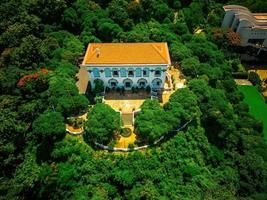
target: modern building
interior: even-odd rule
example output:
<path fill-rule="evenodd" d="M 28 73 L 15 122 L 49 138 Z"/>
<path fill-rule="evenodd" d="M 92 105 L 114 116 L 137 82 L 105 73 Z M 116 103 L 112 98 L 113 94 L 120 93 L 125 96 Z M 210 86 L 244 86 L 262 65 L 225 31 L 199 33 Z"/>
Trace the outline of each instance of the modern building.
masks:
<path fill-rule="evenodd" d="M 267 47 L 267 13 L 252 13 L 246 8 L 242 6 L 234 5 L 228 5 L 223 7 L 225 12 L 225 15 L 222 24 L 222 28 L 230 28 L 240 35 L 241 41 L 241 45 L 244 46 L 254 45 L 263 46 Z"/>
<path fill-rule="evenodd" d="M 129 91 L 132 87 L 145 88 L 149 86 L 153 89 L 160 89 L 164 87 L 167 68 L 171 63 L 167 43 L 89 43 L 82 65 L 87 69 L 89 77 L 92 87 L 94 87 L 95 80 L 99 79 L 103 81 L 105 86 L 111 88 L 123 87 Z"/>

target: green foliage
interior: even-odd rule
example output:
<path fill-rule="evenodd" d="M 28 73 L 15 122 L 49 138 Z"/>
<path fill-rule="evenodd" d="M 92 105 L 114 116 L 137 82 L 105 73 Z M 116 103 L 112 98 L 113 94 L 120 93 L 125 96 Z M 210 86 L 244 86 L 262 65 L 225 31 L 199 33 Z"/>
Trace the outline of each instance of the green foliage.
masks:
<path fill-rule="evenodd" d="M 79 39 L 72 34 L 66 31 L 59 31 L 57 32 L 52 32 L 48 34 L 48 36 L 54 38 L 58 43 L 60 47 L 53 52 L 53 57 L 56 59 L 61 60 L 59 59 L 65 60 L 69 62 L 73 62 L 76 57 L 82 54 L 83 46 Z"/>
<path fill-rule="evenodd" d="M 81 113 L 81 112 L 86 111 L 87 106 L 89 102 L 88 101 L 84 95 L 80 95 L 76 86 L 73 80 L 63 76 L 61 77 L 51 77 L 49 83 L 50 85 L 48 91 L 50 96 L 48 100 L 50 105 L 52 106 L 52 108 L 59 112 L 61 112 L 64 116 L 68 116 Z"/>
<path fill-rule="evenodd" d="M 131 29 L 134 24 L 132 19 L 129 19 L 129 16 L 127 10 L 127 4 L 129 3 L 123 0 L 114 0 L 109 3 L 108 10 L 110 18 L 120 25 L 122 27 L 127 30 Z"/>
<path fill-rule="evenodd" d="M 155 141 L 161 137 L 161 136 L 166 135 L 171 131 L 175 131 L 177 129 L 183 124 L 197 116 L 199 116 L 199 111 L 197 105 L 196 96 L 191 92 L 187 89 L 181 89 L 173 94 L 170 98 L 169 102 L 164 105 L 164 109 L 161 108 L 159 102 L 156 100 L 146 100 L 141 107 L 141 112 L 139 112 L 136 118 L 135 123 L 136 131 L 140 140 L 151 143 Z"/>
<path fill-rule="evenodd" d="M 127 196 L 128 199 L 139 199 L 141 198 L 150 200 L 157 199 L 163 199 L 163 197 L 161 197 L 158 191 L 154 185 L 151 181 L 147 181 L 146 183 L 142 184 L 136 184 L 134 188 L 131 189 L 131 190 Z"/>
<path fill-rule="evenodd" d="M 224 56 L 222 52 L 218 50 L 217 46 L 213 43 L 207 40 L 206 37 L 200 34 L 198 35 L 194 35 L 194 36 L 191 41 L 187 46 L 192 50 L 194 55 L 197 56 L 198 56 L 200 62 L 207 62 L 211 64 L 218 63 L 222 63 L 223 57 Z"/>
<path fill-rule="evenodd" d="M 113 20 L 107 19 L 102 19 L 100 20 L 99 20 L 97 28 L 98 30 L 100 39 L 103 39 L 105 41 L 110 42 L 114 39 L 112 38 L 117 38 L 122 31 L 122 30 L 119 25 L 113 22 Z"/>
<path fill-rule="evenodd" d="M 255 85 L 261 85 L 261 80 L 259 76 L 256 72 L 250 72 L 248 76 L 248 80 L 251 81 L 252 84 Z"/>
<path fill-rule="evenodd" d="M 197 69 L 200 63 L 199 62 L 198 58 L 194 57 L 189 58 L 185 59 L 184 59 L 181 64 L 182 69 L 185 75 L 193 77 L 197 77 L 198 73 L 197 75 Z"/>
<path fill-rule="evenodd" d="M 172 94 L 169 101 L 170 103 L 177 102 L 181 104 L 184 108 L 190 111 L 192 111 L 192 114 L 196 114 L 197 104 L 197 96 L 195 96 L 193 92 L 186 88 L 178 90 L 176 92 Z"/>
<path fill-rule="evenodd" d="M 33 129 L 31 137 L 37 142 L 42 142 L 40 141 L 47 140 L 53 142 L 54 142 L 61 139 L 65 136 L 65 128 L 64 119 L 60 113 L 56 112 L 46 112 L 42 114 L 33 122 Z"/>
<path fill-rule="evenodd" d="M 266 176 L 267 149 L 262 133 L 266 128 L 259 119 L 265 119 L 264 111 L 260 118 L 256 119 L 249 114 L 250 109 L 246 103 L 242 102 L 244 96 L 238 91 L 231 74 L 232 71 L 243 72 L 238 53 L 238 36 L 231 31 L 218 29 L 224 14 L 222 4 L 236 3 L 247 6 L 254 12 L 262 12 L 266 11 L 265 0 L 228 1 L 142 0 L 138 1 L 118 0 L 67 0 L 49 1 L 35 0 L 28 1 L 16 0 L 2 0 L 0 8 L 1 17 L 0 24 L 0 91 L 1 95 L 0 100 L 0 166 L 1 170 L 0 199 L 265 199 L 267 193 Z M 167 42 L 173 61 L 180 65 L 188 81 L 187 88 L 177 90 L 162 108 L 157 101 L 146 100 L 135 120 L 137 139 L 141 142 L 153 142 L 164 134 L 166 140 L 159 145 L 139 152 L 134 151 L 125 156 L 93 150 L 84 140 L 89 143 L 97 142 L 114 145 L 113 135 L 121 130 L 119 114 L 105 104 L 97 104 L 89 113 L 84 137 L 65 135 L 64 117 L 72 116 L 87 110 L 88 102 L 84 95 L 79 95 L 75 83 L 75 75 L 78 70 L 77 57 L 82 55 L 89 42 Z M 47 82 L 31 81 L 23 88 L 18 87 L 18 82 L 22 76 L 34 73 L 44 67 L 48 69 Z M 187 127 L 177 133 L 177 129 L 186 122 L 193 119 Z M 103 92 L 103 87 L 99 86 L 96 93 Z M 195 33 L 195 29 L 203 29 L 200 34 Z M 262 104 L 257 114 L 263 110 Z"/>
<path fill-rule="evenodd" d="M 205 15 L 203 11 L 203 4 L 202 4 L 199 2 L 192 2 L 189 6 L 188 8 L 184 8 L 182 9 L 184 16 L 184 20 L 186 21 L 188 28 L 189 26 L 190 31 L 192 31 L 198 26 L 203 26 L 205 22 L 205 18 L 204 17 Z"/>
<path fill-rule="evenodd" d="M 46 109 L 46 105 L 42 104 L 44 103 L 40 101 L 42 100 L 33 100 L 19 106 L 18 109 L 18 113 L 21 119 L 22 119 L 27 122 L 31 122 L 38 116 L 38 112 L 39 113 Z"/>
<path fill-rule="evenodd" d="M 245 6 L 249 8 L 253 12 L 267 12 L 266 5 L 267 7 L 267 2 L 263 0 L 259 0 L 255 1 L 251 0 L 245 0 L 241 2 L 240 2 L 236 0 L 231 1 L 235 4 L 237 4 Z"/>
<path fill-rule="evenodd" d="M 115 132 L 119 131 L 120 125 L 121 125 L 120 118 L 120 114 L 115 111 L 108 105 L 100 103 L 97 103 L 88 113 L 88 119 L 85 123 L 85 132 L 84 139 L 89 143 L 97 142 L 102 144 L 106 144 L 111 141 L 111 140 L 114 136 Z"/>
<path fill-rule="evenodd" d="M 0 131 L 0 139 L 1 137 L 0 144 L 1 148 L 0 149 L 0 159 L 1 175 L 2 177 L 6 176 L 9 177 L 13 173 L 16 168 L 18 163 L 21 162 L 22 158 L 21 150 L 22 152 L 24 142 L 24 138 L 23 134 L 25 133 L 26 129 L 26 124 L 22 121 L 19 120 L 19 117 L 17 113 L 8 108 L 1 108 L 0 111 L 0 124 L 1 122 Z M 0 105 L 4 105 L 3 99 Z"/>
<path fill-rule="evenodd" d="M 64 24 L 66 24 L 67 28 L 74 29 L 74 30 L 77 29 L 78 26 L 81 22 L 76 11 L 72 8 L 68 8 L 65 10 L 64 11 L 62 19 Z"/>
<path fill-rule="evenodd" d="M 57 1 L 49 0 L 45 2 L 44 2 L 41 0 L 37 0 L 35 1 L 29 1 L 28 4 L 30 10 L 32 10 L 32 12 L 38 16 L 39 16 L 45 21 L 48 23 L 51 23 L 60 21 L 60 20 L 62 13 L 67 6 L 67 1 L 65 0 L 59 0 Z"/>
<path fill-rule="evenodd" d="M 158 101 L 156 100 L 145 100 L 145 101 L 141 107 L 141 112 L 139 112 L 136 118 L 135 123 L 136 130 L 140 138 L 146 141 L 147 142 L 153 142 L 165 133 L 167 133 L 168 129 L 168 125 L 166 124 L 165 119 L 167 116 L 165 115 L 165 118 L 163 115 L 166 113 L 164 113 L 163 109 L 161 109 Z"/>
<path fill-rule="evenodd" d="M 81 118 L 74 117 L 70 117 L 68 118 L 67 119 L 67 123 L 75 128 L 81 128 L 83 125 L 84 120 Z"/>
<path fill-rule="evenodd" d="M 26 191 L 30 193 L 34 190 L 34 185 L 38 182 L 39 174 L 41 168 L 36 162 L 35 152 L 27 152 L 25 156 L 24 161 L 18 166 L 16 171 L 14 174 L 14 179 L 11 180 L 10 184 L 10 188 L 9 192 L 6 197 L 10 199 L 14 198 L 17 196 L 23 196 L 25 192 Z"/>
<path fill-rule="evenodd" d="M 191 50 L 181 43 L 176 43 L 170 47 L 172 48 L 170 49 L 173 60 L 173 61 L 177 61 L 180 62 L 187 58 L 193 57 L 192 56 L 192 52 Z"/>
<path fill-rule="evenodd" d="M 104 92 L 104 82 L 102 80 L 98 79 L 97 78 L 94 82 L 95 86 L 93 91 L 94 95 L 100 94 L 100 93 Z"/>
<path fill-rule="evenodd" d="M 76 73 L 78 72 L 78 68 L 74 65 L 73 64 L 66 61 L 62 61 L 60 62 L 54 61 L 56 62 L 51 62 L 51 68 L 55 68 L 56 65 L 56 67 L 55 72 L 57 76 L 63 77 L 66 76 L 71 77 L 75 77 Z"/>
<path fill-rule="evenodd" d="M 246 102 L 249 107 L 244 108 L 245 112 L 249 112 L 248 111 L 257 119 L 264 123 L 264 130 L 263 132 L 264 136 L 266 142 L 267 140 L 267 118 L 265 117 L 267 109 L 266 103 L 264 101 L 261 95 L 254 86 L 238 86 L 238 88 L 244 95 L 244 102 Z M 256 127 L 254 127 L 257 123 L 256 124 L 255 120 L 251 120 L 251 121 L 247 119 L 246 122 L 247 126 L 249 124 L 256 129 Z M 259 129 L 260 134 L 261 133 L 263 129 Z"/>
<path fill-rule="evenodd" d="M 10 58 L 13 65 L 16 65 L 21 68 L 30 69 L 34 69 L 38 63 L 42 61 L 46 58 L 46 54 L 48 50 L 43 44 L 42 40 L 39 39 L 32 35 L 30 35 L 22 39 L 22 42 L 19 47 L 15 49 L 12 53 Z"/>

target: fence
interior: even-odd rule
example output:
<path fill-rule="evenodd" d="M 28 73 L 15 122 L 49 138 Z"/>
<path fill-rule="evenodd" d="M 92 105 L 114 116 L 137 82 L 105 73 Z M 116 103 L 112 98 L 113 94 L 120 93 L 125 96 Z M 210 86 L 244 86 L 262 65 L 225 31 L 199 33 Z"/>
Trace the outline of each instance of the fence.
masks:
<path fill-rule="evenodd" d="M 164 139 L 166 138 L 165 134 L 164 136 L 162 136 L 157 140 L 155 141 L 151 144 L 146 145 L 132 148 L 121 148 L 111 147 L 95 142 L 95 145 L 100 148 L 105 150 L 114 151 L 128 152 L 135 151 L 148 148 L 148 147 L 156 145 Z M 175 130 L 171 130 L 170 132 L 174 132 L 175 131 L 177 132 L 185 128 L 193 119 L 191 119 L 179 128 Z"/>

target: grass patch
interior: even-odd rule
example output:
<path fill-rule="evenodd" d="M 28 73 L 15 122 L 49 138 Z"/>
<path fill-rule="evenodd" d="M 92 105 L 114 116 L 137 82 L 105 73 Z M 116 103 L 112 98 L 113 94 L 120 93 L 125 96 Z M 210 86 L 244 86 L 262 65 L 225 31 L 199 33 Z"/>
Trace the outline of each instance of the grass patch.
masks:
<path fill-rule="evenodd" d="M 258 91 L 254 86 L 244 85 L 239 85 L 238 87 L 239 89 L 244 95 L 245 96 L 244 101 L 245 102 L 249 105 L 249 111 L 255 118 L 263 121 L 263 125 L 264 127 L 263 132 L 265 140 L 266 142 L 267 140 L 267 105 L 264 100 L 264 99 Z"/>

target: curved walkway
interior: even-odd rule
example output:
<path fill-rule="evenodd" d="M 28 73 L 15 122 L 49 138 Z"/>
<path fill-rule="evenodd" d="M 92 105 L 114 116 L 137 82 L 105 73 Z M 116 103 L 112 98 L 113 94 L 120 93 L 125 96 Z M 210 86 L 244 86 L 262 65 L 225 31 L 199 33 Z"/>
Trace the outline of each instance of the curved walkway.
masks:
<path fill-rule="evenodd" d="M 95 144 L 96 146 L 104 150 L 114 151 L 117 152 L 115 151 L 128 152 L 135 151 L 148 148 L 149 147 L 156 145 L 166 138 L 168 134 L 162 136 L 157 140 L 155 141 L 151 144 L 146 145 L 132 148 L 122 148 L 112 147 L 114 148 L 95 142 Z M 169 132 L 173 132 L 175 131 L 177 132 L 185 128 L 193 119 L 191 119 L 182 126 L 179 128 L 178 129 L 169 131 Z"/>

